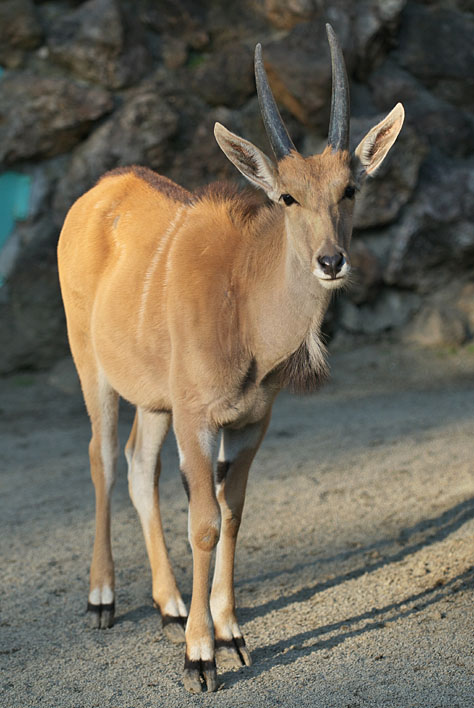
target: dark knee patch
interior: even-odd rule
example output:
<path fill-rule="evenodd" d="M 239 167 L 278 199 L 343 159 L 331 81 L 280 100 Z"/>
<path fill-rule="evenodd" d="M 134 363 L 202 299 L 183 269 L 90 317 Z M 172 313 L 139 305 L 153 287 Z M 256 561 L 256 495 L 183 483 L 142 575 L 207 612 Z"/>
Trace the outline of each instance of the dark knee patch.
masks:
<path fill-rule="evenodd" d="M 218 461 L 216 471 L 216 483 L 221 484 L 225 479 L 227 475 L 231 462 L 229 461 Z"/>

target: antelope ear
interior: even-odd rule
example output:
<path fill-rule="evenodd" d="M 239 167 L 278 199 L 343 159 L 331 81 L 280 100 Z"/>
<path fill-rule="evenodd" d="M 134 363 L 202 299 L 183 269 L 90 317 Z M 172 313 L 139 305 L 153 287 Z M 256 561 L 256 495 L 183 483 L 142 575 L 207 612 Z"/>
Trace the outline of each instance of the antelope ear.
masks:
<path fill-rule="evenodd" d="M 355 155 L 362 169 L 359 174 L 359 177 L 372 176 L 380 166 L 396 139 L 402 127 L 405 115 L 403 105 L 399 102 L 386 117 L 386 118 L 371 129 L 361 141 L 355 151 Z"/>
<path fill-rule="evenodd" d="M 259 149 L 250 142 L 232 133 L 219 123 L 215 123 L 214 132 L 216 140 L 222 150 L 227 157 L 246 178 L 252 183 L 265 191 L 269 198 L 277 202 L 281 194 L 278 187 L 278 174 L 276 168 L 270 159 Z"/>

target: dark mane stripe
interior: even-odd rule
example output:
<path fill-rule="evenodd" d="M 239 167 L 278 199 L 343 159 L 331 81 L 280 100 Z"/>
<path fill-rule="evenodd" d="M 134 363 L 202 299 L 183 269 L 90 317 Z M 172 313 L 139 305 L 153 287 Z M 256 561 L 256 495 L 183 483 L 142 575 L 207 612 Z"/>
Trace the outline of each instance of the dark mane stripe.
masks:
<path fill-rule="evenodd" d="M 266 197 L 263 192 L 258 191 L 250 187 L 242 188 L 231 182 L 223 181 L 216 181 L 194 191 L 192 197 L 192 203 L 199 201 L 210 201 L 218 203 L 226 203 L 229 209 L 229 213 L 233 221 L 239 223 L 246 222 L 254 218 L 261 210 L 269 207 L 271 203 Z"/>
<path fill-rule="evenodd" d="M 122 166 L 111 170 L 104 174 L 99 180 L 99 182 L 103 179 L 110 177 L 123 175 L 132 173 L 133 174 L 167 197 L 175 201 L 186 203 L 190 203 L 193 197 L 192 193 L 182 187 L 171 180 L 161 175 L 146 167 L 133 165 L 131 166 Z"/>
<path fill-rule="evenodd" d="M 167 178 L 146 167 L 134 165 L 130 166 L 120 166 L 105 173 L 98 181 L 111 177 L 132 174 L 144 181 L 159 192 L 172 200 L 186 204 L 192 205 L 198 202 L 209 201 L 216 203 L 223 203 L 227 205 L 231 219 L 237 225 L 251 221 L 261 210 L 271 208 L 272 204 L 263 193 L 251 188 L 242 188 L 230 182 L 222 181 L 213 182 L 192 192 L 189 191 Z"/>

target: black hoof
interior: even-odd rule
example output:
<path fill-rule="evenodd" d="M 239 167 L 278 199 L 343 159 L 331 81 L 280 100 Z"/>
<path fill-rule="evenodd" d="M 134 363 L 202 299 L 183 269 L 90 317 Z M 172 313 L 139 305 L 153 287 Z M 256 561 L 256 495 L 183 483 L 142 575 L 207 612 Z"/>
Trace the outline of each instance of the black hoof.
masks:
<path fill-rule="evenodd" d="M 246 647 L 244 637 L 235 637 L 232 639 L 221 639 L 217 638 L 215 642 L 216 660 L 220 667 L 227 669 L 241 668 L 243 666 L 251 666 L 252 662 L 250 654 Z"/>
<path fill-rule="evenodd" d="M 115 609 L 115 603 L 95 605 L 89 602 L 87 603 L 87 611 L 88 623 L 91 628 L 100 629 L 107 629 L 112 627 L 114 623 Z"/>
<path fill-rule="evenodd" d="M 153 607 L 158 610 L 162 619 L 162 626 L 163 632 L 166 638 L 173 643 L 177 644 L 185 642 L 185 630 L 187 619 L 187 617 L 173 615 L 163 614 L 157 602 L 153 600 Z"/>
<path fill-rule="evenodd" d="M 163 632 L 168 640 L 176 644 L 185 642 L 185 630 L 187 618 L 186 617 L 167 615 L 162 615 L 162 624 Z"/>
<path fill-rule="evenodd" d="M 214 660 L 190 660 L 186 655 L 184 668 L 183 681 L 185 689 L 194 694 L 201 693 L 206 687 L 208 692 L 213 692 L 217 690 L 219 686 L 217 679 L 216 665 Z"/>

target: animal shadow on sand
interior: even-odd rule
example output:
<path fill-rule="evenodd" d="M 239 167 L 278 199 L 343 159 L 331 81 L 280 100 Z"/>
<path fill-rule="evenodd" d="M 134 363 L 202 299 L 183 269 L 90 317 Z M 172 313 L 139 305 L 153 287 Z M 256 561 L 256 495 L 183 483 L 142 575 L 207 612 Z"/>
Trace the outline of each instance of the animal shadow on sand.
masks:
<path fill-rule="evenodd" d="M 220 677 L 228 688 L 234 683 L 253 678 L 265 672 L 271 667 L 291 664 L 301 657 L 318 651 L 327 650 L 341 644 L 347 639 L 365 634 L 417 613 L 460 590 L 474 587 L 474 565 L 465 571 L 445 582 L 438 580 L 429 588 L 381 607 L 374 608 L 331 624 L 315 627 L 252 651 L 253 666 L 244 672 L 227 672 Z M 320 583 L 312 584 L 297 591 L 254 607 L 241 608 L 240 613 L 243 623 L 296 603 L 305 602 L 318 593 L 400 561 L 431 545 L 444 539 L 474 517 L 474 496 L 436 517 L 422 521 L 411 527 L 402 530 L 398 537 L 336 555 L 326 561 L 345 561 L 356 556 L 362 556 L 359 567 Z M 290 574 L 307 567 L 321 565 L 321 559 L 297 564 L 291 568 L 256 576 L 251 580 L 257 584 L 283 574 Z M 373 549 L 384 554 L 383 558 L 368 564 L 364 556 Z M 397 549 L 386 548 L 396 545 Z"/>

